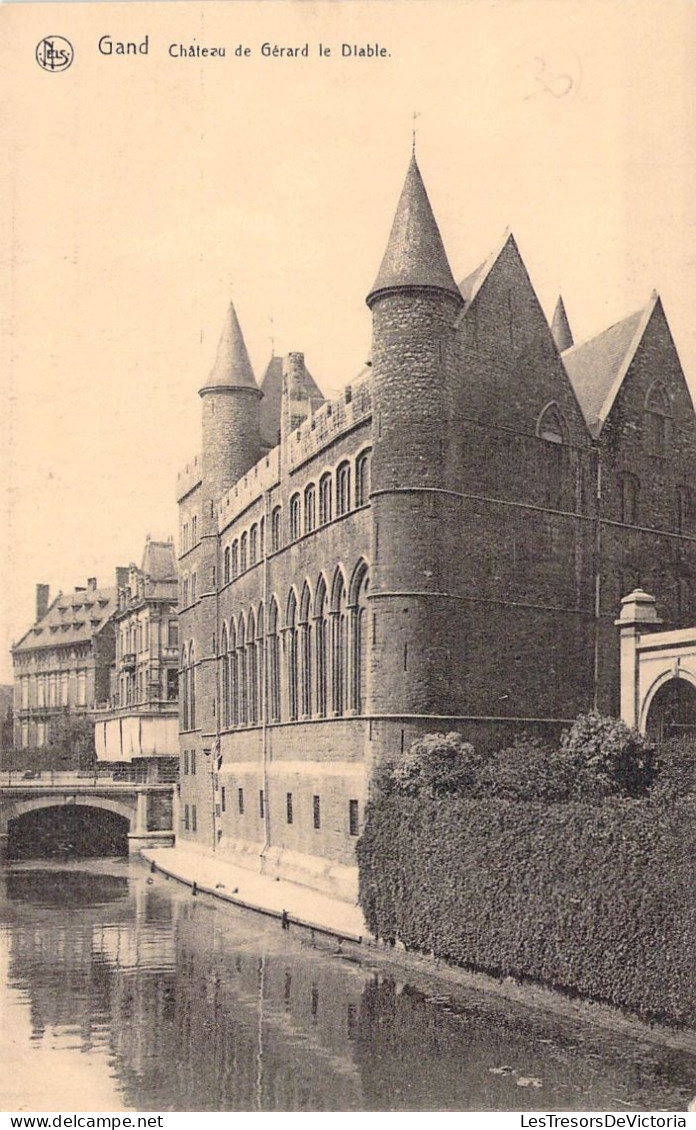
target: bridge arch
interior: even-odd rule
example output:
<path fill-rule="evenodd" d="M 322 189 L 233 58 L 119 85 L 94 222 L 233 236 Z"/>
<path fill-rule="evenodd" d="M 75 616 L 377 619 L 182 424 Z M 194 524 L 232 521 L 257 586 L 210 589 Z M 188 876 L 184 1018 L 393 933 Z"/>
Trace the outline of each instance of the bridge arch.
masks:
<path fill-rule="evenodd" d="M 3 802 L 0 813 L 0 832 L 7 833 L 9 822 L 20 818 L 24 815 L 43 809 L 55 808 L 82 807 L 105 810 L 120 816 L 127 821 L 129 833 L 133 831 L 136 818 L 136 805 L 114 798 L 89 795 L 85 796 L 76 795 L 65 798 L 47 794 L 42 796 L 17 798 Z"/>

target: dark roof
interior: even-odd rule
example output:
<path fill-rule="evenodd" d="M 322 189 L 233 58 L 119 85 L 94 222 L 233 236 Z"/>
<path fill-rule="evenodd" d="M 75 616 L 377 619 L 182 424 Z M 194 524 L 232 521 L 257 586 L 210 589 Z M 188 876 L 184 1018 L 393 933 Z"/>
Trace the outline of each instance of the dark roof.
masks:
<path fill-rule="evenodd" d="M 261 385 L 263 396 L 260 407 L 260 430 L 262 443 L 271 448 L 277 446 L 279 439 L 281 416 L 283 376 L 284 363 L 282 357 L 272 356 L 266 369 Z M 302 390 L 305 394 L 305 398 L 314 402 L 325 400 L 324 396 L 303 362 L 302 379 Z"/>
<path fill-rule="evenodd" d="M 562 297 L 559 296 L 552 320 L 551 325 L 551 331 L 558 350 L 562 352 L 572 347 L 574 343 L 572 333 Z"/>
<path fill-rule="evenodd" d="M 258 388 L 234 305 L 230 303 L 219 341 L 215 363 L 208 379 L 205 384 L 204 388 L 231 387 L 239 387 Z"/>
<path fill-rule="evenodd" d="M 43 617 L 37 621 L 13 648 L 13 652 L 33 650 L 37 648 L 51 648 L 88 642 L 102 630 L 117 609 L 117 588 L 94 589 L 86 588 L 64 594 L 60 593 L 54 600 Z"/>
<path fill-rule="evenodd" d="M 387 245 L 376 280 L 367 298 L 368 306 L 382 290 L 414 286 L 421 287 L 434 287 L 459 295 L 458 290 L 449 265 L 441 236 L 414 156 L 411 160 L 396 211 Z"/>
<path fill-rule="evenodd" d="M 617 392 L 629 366 L 655 304 L 656 295 L 649 305 L 610 327 L 595 337 L 564 352 L 562 358 L 591 433 L 597 437 L 610 410 Z"/>
<path fill-rule="evenodd" d="M 172 541 L 167 542 L 148 540 L 145 546 L 142 564 L 142 573 L 153 581 L 158 582 L 177 581 L 177 568 L 174 547 Z"/>

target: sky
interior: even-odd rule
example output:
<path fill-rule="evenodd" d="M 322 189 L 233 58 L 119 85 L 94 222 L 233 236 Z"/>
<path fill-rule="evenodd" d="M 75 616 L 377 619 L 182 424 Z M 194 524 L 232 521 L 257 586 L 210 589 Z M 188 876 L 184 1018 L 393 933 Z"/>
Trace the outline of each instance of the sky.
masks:
<path fill-rule="evenodd" d="M 0 565 L 0 682 L 11 682 L 10 645 L 33 623 L 36 582 L 67 592 L 91 576 L 112 584 L 115 566 L 140 561 L 146 536 L 176 536 L 175 474 L 199 449 L 200 388 L 212 366 L 227 304 L 234 301 L 258 380 L 271 354 L 300 350 L 325 395 L 334 395 L 360 371 L 370 351 L 370 316 L 363 300 L 375 278 L 411 152 L 415 112 L 417 156 L 456 278 L 464 278 L 513 230 L 543 308 L 549 317 L 561 292 L 577 342 L 647 304 L 654 287 L 660 292 L 691 390 L 696 389 L 696 210 L 696 4 L 665 0 L 244 0 L 183 3 L 3 4 L 0 9 L 3 180 L 1 329 L 2 431 L 0 446 L 3 532 Z M 45 36 L 69 38 L 75 53 L 70 69 L 50 74 L 37 64 L 36 46 Z M 171 57 L 171 45 L 226 47 L 226 57 Z M 103 36 L 148 47 L 135 55 L 102 54 L 98 45 Z M 308 48 L 308 56 L 263 56 L 262 44 Z M 343 54 L 341 44 L 385 47 L 383 58 Z"/>

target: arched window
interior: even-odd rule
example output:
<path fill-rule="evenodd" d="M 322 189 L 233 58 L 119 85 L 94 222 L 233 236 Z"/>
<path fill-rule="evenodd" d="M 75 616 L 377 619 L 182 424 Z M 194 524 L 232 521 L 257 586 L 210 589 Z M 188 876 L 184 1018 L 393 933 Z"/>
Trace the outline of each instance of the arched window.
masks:
<path fill-rule="evenodd" d="M 261 560 L 265 557 L 265 517 L 262 516 L 259 525 L 259 556 Z"/>
<path fill-rule="evenodd" d="M 648 391 L 645 402 L 644 419 L 644 439 L 646 451 L 651 455 L 665 456 L 669 437 L 668 433 L 671 410 L 669 398 L 664 384 L 658 380 L 653 383 Z"/>
<path fill-rule="evenodd" d="M 330 522 L 332 518 L 332 478 L 329 472 L 322 476 L 319 486 L 319 524 L 324 525 Z"/>
<path fill-rule="evenodd" d="M 337 517 L 344 515 L 350 510 L 350 466 L 347 461 L 339 465 L 336 475 L 336 511 Z"/>
<path fill-rule="evenodd" d="M 229 705 L 228 710 L 230 727 L 236 727 L 239 723 L 239 692 L 238 661 L 236 635 L 236 629 L 233 619 L 230 624 L 230 630 L 227 659 L 229 674 L 228 678 L 229 686 Z"/>
<path fill-rule="evenodd" d="M 356 464 L 356 508 L 365 505 L 369 502 L 371 484 L 371 478 L 370 474 L 371 466 L 371 452 L 368 450 L 361 453 L 358 458 Z"/>
<path fill-rule="evenodd" d="M 281 507 L 275 507 L 272 513 L 271 520 L 271 551 L 276 552 L 280 549 L 281 539 Z"/>
<path fill-rule="evenodd" d="M 264 606 L 262 602 L 259 606 L 256 622 L 256 651 L 257 673 L 257 701 L 258 717 L 260 721 L 266 716 L 266 711 L 264 687 L 265 676 L 264 657 L 265 640 L 264 637 Z"/>
<path fill-rule="evenodd" d="M 316 706 L 317 714 L 321 717 L 325 717 L 327 713 L 328 665 L 328 639 L 327 596 L 326 587 L 323 577 L 319 577 L 315 601 L 315 641 L 316 663 Z"/>
<path fill-rule="evenodd" d="M 311 533 L 315 529 L 316 521 L 316 489 L 314 483 L 310 483 L 305 489 L 304 498 L 304 530 L 305 534 Z"/>
<path fill-rule="evenodd" d="M 195 655 L 193 646 L 191 643 L 189 650 L 189 712 L 190 730 L 196 729 L 196 678 Z"/>
<path fill-rule="evenodd" d="M 247 678 L 246 628 L 243 614 L 241 615 L 238 629 L 237 642 L 238 670 L 238 724 L 245 727 L 248 721 L 247 700 L 247 693 L 248 687 Z"/>
<path fill-rule="evenodd" d="M 366 563 L 361 560 L 354 571 L 350 587 L 351 653 L 350 708 L 358 714 L 365 711 L 367 676 L 367 638 L 369 577 Z"/>
<path fill-rule="evenodd" d="M 296 493 L 290 498 L 290 540 L 295 541 L 299 539 L 301 532 L 301 509 L 300 496 Z"/>
<path fill-rule="evenodd" d="M 621 488 L 622 492 L 621 501 L 621 521 L 630 525 L 637 525 L 639 512 L 640 483 L 637 477 L 630 473 L 624 473 L 621 478 Z"/>
<path fill-rule="evenodd" d="M 312 645 L 311 596 L 309 585 L 305 582 L 301 597 L 299 622 L 300 632 L 301 674 L 301 713 L 303 717 L 310 717 L 312 713 Z"/>
<path fill-rule="evenodd" d="M 294 590 L 291 590 L 288 602 L 286 621 L 287 632 L 286 639 L 288 703 L 289 716 L 290 720 L 296 720 L 298 716 L 298 646 L 297 623 L 297 604 Z"/>
<path fill-rule="evenodd" d="M 337 569 L 332 588 L 331 610 L 332 630 L 332 655 L 331 672 L 332 711 L 336 715 L 342 715 L 346 710 L 348 699 L 348 635 L 347 592 L 341 571 Z"/>
<path fill-rule="evenodd" d="M 568 437 L 568 429 L 560 408 L 555 402 L 551 402 L 543 410 L 537 423 L 537 436 L 545 442 L 544 458 L 546 505 L 551 509 L 560 509 L 563 497 L 565 474 L 565 465 Z"/>
<path fill-rule="evenodd" d="M 230 704 L 230 691 L 229 676 L 228 653 L 228 639 L 227 626 L 223 625 L 220 648 L 221 652 L 220 657 L 220 672 L 221 684 L 220 695 L 221 699 L 220 710 L 222 726 L 227 729 L 230 724 L 229 708 Z"/>
<path fill-rule="evenodd" d="M 223 564 L 223 581 L 226 585 L 230 580 L 230 547 L 226 546 L 224 551 Z"/>
<path fill-rule="evenodd" d="M 253 609 L 249 614 L 249 620 L 247 626 L 247 649 L 248 661 L 247 665 L 248 683 L 248 723 L 255 726 L 258 721 L 258 676 L 255 619 Z"/>
<path fill-rule="evenodd" d="M 236 539 L 232 545 L 232 551 L 231 555 L 232 559 L 232 578 L 237 578 L 239 571 L 239 565 L 238 542 Z"/>
<path fill-rule="evenodd" d="M 256 564 L 258 557 L 258 527 L 255 523 L 251 528 L 250 533 L 250 544 L 249 548 L 250 558 L 250 565 Z"/>
<path fill-rule="evenodd" d="M 185 647 L 181 650 L 180 667 L 180 692 L 181 714 L 181 727 L 183 731 L 188 731 L 190 727 L 189 706 L 189 688 L 188 653 Z M 123 698 L 125 703 L 128 697 L 127 688 L 127 683 Z"/>
<path fill-rule="evenodd" d="M 246 530 L 242 535 L 240 541 L 240 572 L 242 573 L 246 571 L 247 567 L 247 558 L 248 536 Z"/>
<path fill-rule="evenodd" d="M 274 597 L 270 604 L 268 631 L 268 645 L 269 653 L 268 657 L 269 673 L 269 713 L 271 721 L 279 721 L 281 716 L 280 675 L 280 655 L 278 625 L 278 606 Z"/>

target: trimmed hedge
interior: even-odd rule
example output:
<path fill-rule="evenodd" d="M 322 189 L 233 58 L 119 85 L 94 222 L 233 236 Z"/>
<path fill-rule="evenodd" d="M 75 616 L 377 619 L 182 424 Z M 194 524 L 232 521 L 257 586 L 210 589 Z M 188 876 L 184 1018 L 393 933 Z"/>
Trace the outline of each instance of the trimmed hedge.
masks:
<path fill-rule="evenodd" d="M 619 1007 L 645 1018 L 686 1026 L 696 1025 L 696 978 L 693 971 L 696 934 L 696 796 L 677 797 L 668 804 L 620 797 L 555 804 L 441 796 L 408 796 L 390 790 L 378 792 L 367 808 L 364 832 L 358 845 L 361 903 L 370 931 L 387 942 L 401 941 L 408 950 L 426 953 L 499 977 L 512 976 Z"/>

